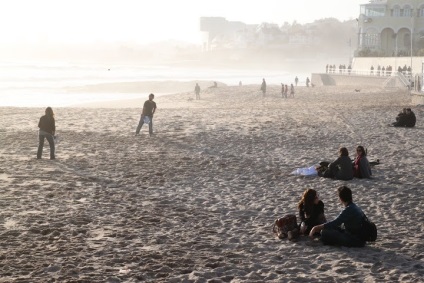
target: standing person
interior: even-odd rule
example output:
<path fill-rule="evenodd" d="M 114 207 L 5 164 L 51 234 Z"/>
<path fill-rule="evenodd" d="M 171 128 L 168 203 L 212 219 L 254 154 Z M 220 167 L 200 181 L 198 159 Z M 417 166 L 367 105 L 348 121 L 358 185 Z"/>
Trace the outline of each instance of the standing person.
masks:
<path fill-rule="evenodd" d="M 260 90 L 263 92 L 263 96 L 267 95 L 266 94 L 266 82 L 264 78 L 263 79 Z"/>
<path fill-rule="evenodd" d="M 309 87 L 310 80 L 308 76 L 306 79 L 306 86 Z"/>
<path fill-rule="evenodd" d="M 54 136 L 56 128 L 55 126 L 55 122 L 54 113 L 51 107 L 47 107 L 45 110 L 45 115 L 41 117 L 38 124 L 39 129 L 39 144 L 37 154 L 37 159 L 41 159 L 44 143 L 44 139 L 47 139 L 48 142 L 50 147 L 50 159 L 55 159 L 55 151 Z"/>
<path fill-rule="evenodd" d="M 356 148 L 357 156 L 353 163 L 354 177 L 361 178 L 371 178 L 372 172 L 371 173 L 371 168 L 368 160 L 366 156 L 366 152 L 363 146 L 359 146 Z"/>
<path fill-rule="evenodd" d="M 290 90 L 290 95 L 293 99 L 294 97 L 294 93 L 295 95 L 294 88 L 293 83 L 292 85 L 291 83 Z"/>
<path fill-rule="evenodd" d="M 281 89 L 282 96 L 283 98 L 287 98 L 287 93 L 285 91 L 285 86 L 282 82 L 281 85 L 282 88 Z"/>
<path fill-rule="evenodd" d="M 197 82 L 195 88 L 196 100 L 199 100 L 200 98 L 200 86 L 198 84 Z"/>
<path fill-rule="evenodd" d="M 295 84 L 297 87 L 298 83 L 298 77 L 296 75 L 295 80 Z"/>
<path fill-rule="evenodd" d="M 315 226 L 310 231 L 309 235 L 312 239 L 315 234 L 321 232 L 321 240 L 324 245 L 338 245 L 350 247 L 362 247 L 365 245 L 365 241 L 361 239 L 359 235 L 363 219 L 365 216 L 362 210 L 354 203 L 353 203 L 351 190 L 347 186 L 342 186 L 337 189 L 339 199 L 344 207 L 343 211 L 332 221 Z"/>
<path fill-rule="evenodd" d="M 301 199 L 298 204 L 299 216 L 301 222 L 300 227 L 300 233 L 305 235 L 309 235 L 310 231 L 314 226 L 322 224 L 326 222 L 324 211 L 324 203 L 320 200 L 317 192 L 313 189 L 308 189 L 304 191 Z"/>
<path fill-rule="evenodd" d="M 139 135 L 139 133 L 144 123 L 144 120 L 145 116 L 150 118 L 149 119 L 149 135 L 152 136 L 153 134 L 153 116 L 157 108 L 156 103 L 152 100 L 154 99 L 154 95 L 152 92 L 149 96 L 149 99 L 145 101 L 141 115 L 141 117 L 138 125 L 136 131 L 136 135 Z"/>

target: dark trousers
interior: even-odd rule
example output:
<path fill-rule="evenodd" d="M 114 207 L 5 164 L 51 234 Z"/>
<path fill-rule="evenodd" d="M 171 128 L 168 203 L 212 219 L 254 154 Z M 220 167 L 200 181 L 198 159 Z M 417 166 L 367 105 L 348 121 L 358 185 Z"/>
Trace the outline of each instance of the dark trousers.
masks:
<path fill-rule="evenodd" d="M 44 141 L 46 137 L 50 147 L 50 159 L 55 159 L 55 147 L 53 135 L 49 134 L 42 134 L 40 135 L 39 136 L 39 144 L 37 153 L 37 157 L 39 160 L 42 156 L 42 153 L 44 145 Z"/>
<path fill-rule="evenodd" d="M 136 134 L 140 134 L 139 133 L 141 129 L 144 124 L 144 117 L 142 114 L 138 125 L 136 130 Z M 153 116 L 148 116 L 150 119 L 150 123 L 148 124 L 149 126 L 149 134 L 152 135 L 153 133 Z"/>
<path fill-rule="evenodd" d="M 321 241 L 322 241 L 324 245 L 336 245 L 350 247 L 363 247 L 366 243 L 358 238 L 358 237 L 347 232 L 342 230 L 330 229 L 323 229 L 321 233 Z"/>

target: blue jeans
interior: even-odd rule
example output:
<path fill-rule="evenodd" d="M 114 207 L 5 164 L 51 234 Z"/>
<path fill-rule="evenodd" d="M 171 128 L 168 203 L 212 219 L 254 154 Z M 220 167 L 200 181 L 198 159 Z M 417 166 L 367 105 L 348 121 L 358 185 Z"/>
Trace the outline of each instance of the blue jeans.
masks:
<path fill-rule="evenodd" d="M 47 134 L 39 134 L 39 144 L 37 154 L 37 158 L 40 159 L 41 159 L 44 143 L 44 139 L 46 138 L 49 144 L 50 148 L 50 159 L 55 159 L 55 147 L 53 135 L 49 134 L 45 133 Z"/>
<path fill-rule="evenodd" d="M 136 134 L 140 134 L 139 133 L 144 123 L 144 117 L 145 116 L 141 115 L 139 123 L 136 130 Z M 153 124 L 152 119 L 153 121 L 153 116 L 148 116 L 150 119 L 150 123 L 148 124 L 149 126 L 149 133 L 150 135 L 153 134 Z"/>
<path fill-rule="evenodd" d="M 323 229 L 321 233 L 321 241 L 322 241 L 324 245 L 337 245 L 349 247 L 363 247 L 366 243 L 360 239 L 356 236 L 344 231 L 333 229 Z"/>

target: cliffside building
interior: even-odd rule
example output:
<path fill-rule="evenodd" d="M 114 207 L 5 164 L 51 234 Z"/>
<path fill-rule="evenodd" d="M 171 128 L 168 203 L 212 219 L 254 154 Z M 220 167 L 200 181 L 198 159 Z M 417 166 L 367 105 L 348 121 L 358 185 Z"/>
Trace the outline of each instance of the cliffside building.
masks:
<path fill-rule="evenodd" d="M 372 0 L 366 4 L 360 5 L 360 15 L 358 19 L 358 48 L 356 51 L 356 56 L 366 56 L 368 52 L 372 56 L 411 56 L 411 50 L 413 55 L 424 55 L 424 0 Z"/>

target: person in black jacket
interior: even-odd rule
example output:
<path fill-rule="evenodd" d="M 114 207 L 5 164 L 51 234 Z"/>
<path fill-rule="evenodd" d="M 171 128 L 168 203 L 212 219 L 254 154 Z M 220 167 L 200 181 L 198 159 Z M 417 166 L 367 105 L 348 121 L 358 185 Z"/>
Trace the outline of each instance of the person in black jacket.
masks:
<path fill-rule="evenodd" d="M 412 108 L 404 108 L 398 115 L 396 118 L 396 122 L 392 123 L 392 126 L 397 127 L 414 127 L 416 123 L 416 117 L 414 113 L 411 109 Z"/>
<path fill-rule="evenodd" d="M 326 222 L 324 211 L 324 203 L 320 200 L 317 192 L 313 189 L 308 189 L 304 191 L 301 199 L 298 204 L 299 216 L 301 223 L 299 228 L 301 234 L 309 235 L 310 230 L 315 226 L 322 224 Z"/>
<path fill-rule="evenodd" d="M 323 172 L 319 171 L 318 170 L 318 175 L 325 178 L 333 178 L 339 180 L 350 180 L 354 178 L 353 171 L 352 160 L 350 159 L 349 154 L 347 148 L 343 147 L 342 146 L 339 150 L 339 156 L 336 160 L 329 164 L 328 169 Z"/>
<path fill-rule="evenodd" d="M 48 142 L 50 147 L 50 159 L 55 159 L 55 148 L 54 137 L 56 128 L 55 127 L 55 122 L 54 113 L 51 107 L 47 107 L 45 111 L 45 115 L 41 117 L 38 124 L 39 129 L 39 144 L 37 154 L 37 159 L 41 159 L 44 144 L 44 140 L 47 139 Z"/>

